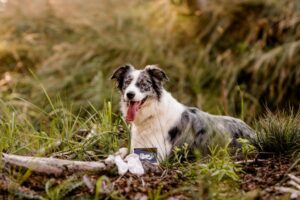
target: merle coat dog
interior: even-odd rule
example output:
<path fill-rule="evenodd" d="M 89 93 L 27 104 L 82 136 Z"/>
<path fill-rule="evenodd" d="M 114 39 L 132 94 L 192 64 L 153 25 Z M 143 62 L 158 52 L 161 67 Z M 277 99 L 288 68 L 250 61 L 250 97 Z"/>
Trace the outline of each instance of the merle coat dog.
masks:
<path fill-rule="evenodd" d="M 174 146 L 179 146 L 186 143 L 192 148 L 198 148 L 203 154 L 207 153 L 209 144 L 213 140 L 221 144 L 227 139 L 231 139 L 231 146 L 237 146 L 237 137 L 250 138 L 254 135 L 254 131 L 246 124 L 241 120 L 234 117 L 213 115 L 202 111 L 197 108 L 185 106 L 172 97 L 172 95 L 164 89 L 163 82 L 169 79 L 163 70 L 154 65 L 147 65 L 144 69 L 140 70 L 135 69 L 132 65 L 127 64 L 116 69 L 113 73 L 111 79 L 116 80 L 117 86 L 121 94 L 121 110 L 127 122 L 131 123 L 131 151 L 135 148 L 157 148 L 159 159 L 163 160 L 171 153 Z"/>

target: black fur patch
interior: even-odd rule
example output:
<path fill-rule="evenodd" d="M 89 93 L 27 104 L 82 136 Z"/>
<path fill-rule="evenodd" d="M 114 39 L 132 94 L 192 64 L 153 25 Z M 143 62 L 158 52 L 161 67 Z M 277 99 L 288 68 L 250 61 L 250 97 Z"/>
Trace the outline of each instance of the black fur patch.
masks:
<path fill-rule="evenodd" d="M 175 127 L 171 128 L 168 132 L 169 138 L 171 143 L 174 144 L 174 143 L 176 139 L 181 133 L 181 132 L 178 127 Z"/>
<path fill-rule="evenodd" d="M 117 88 L 121 90 L 122 90 L 124 86 L 124 82 L 125 78 L 130 70 L 132 70 L 135 68 L 132 65 L 128 64 L 125 65 L 120 67 L 114 71 L 112 77 L 111 75 L 111 79 L 116 80 L 117 82 Z"/>
<path fill-rule="evenodd" d="M 201 136 L 206 134 L 206 130 L 203 128 L 199 130 L 196 132 L 196 137 Z"/>
<path fill-rule="evenodd" d="M 151 76 L 150 76 L 152 84 L 152 87 L 157 96 L 158 100 L 160 100 L 162 93 L 162 86 L 160 82 L 161 81 L 159 81 L 155 79 Z"/>
<path fill-rule="evenodd" d="M 233 139 L 244 138 L 244 134 L 242 130 L 238 129 L 236 130 L 234 130 L 236 131 L 232 133 Z"/>
<path fill-rule="evenodd" d="M 181 114 L 181 118 L 178 124 L 172 128 L 170 129 L 168 133 L 170 142 L 173 144 L 175 143 L 177 138 L 182 134 L 182 130 L 186 130 L 187 127 L 191 120 L 189 112 L 186 110 Z"/>
<path fill-rule="evenodd" d="M 244 137 L 243 128 L 245 127 L 241 126 L 241 124 L 240 123 L 234 120 L 225 120 L 225 122 L 227 122 L 228 129 L 230 130 L 232 138 L 235 139 L 242 137 L 242 138 Z M 245 131 L 247 130 L 246 128 Z"/>
<path fill-rule="evenodd" d="M 164 71 L 158 67 L 156 66 L 149 66 L 145 68 L 147 72 L 151 75 L 150 76 L 154 77 L 161 82 L 165 80 L 168 80 L 168 78 Z"/>
<path fill-rule="evenodd" d="M 188 109 L 191 113 L 196 114 L 198 110 L 197 108 L 190 108 Z"/>
<path fill-rule="evenodd" d="M 144 68 L 149 75 L 151 79 L 152 85 L 152 87 L 157 95 L 158 99 L 159 101 L 162 93 L 162 83 L 164 80 L 168 80 L 168 78 L 163 70 L 157 67 L 153 66 L 149 67 Z"/>

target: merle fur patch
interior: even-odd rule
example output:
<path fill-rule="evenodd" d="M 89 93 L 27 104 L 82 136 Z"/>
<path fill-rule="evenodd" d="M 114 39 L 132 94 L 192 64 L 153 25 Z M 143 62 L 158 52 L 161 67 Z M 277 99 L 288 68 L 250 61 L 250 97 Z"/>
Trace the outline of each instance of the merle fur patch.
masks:
<path fill-rule="evenodd" d="M 129 86 L 133 79 L 130 75 L 127 75 L 126 77 L 125 75 L 122 86 L 122 91 L 123 91 Z"/>
<path fill-rule="evenodd" d="M 177 140 L 182 134 L 182 133 L 184 129 L 185 131 L 190 124 L 190 118 L 189 113 L 185 111 L 181 115 L 180 121 L 171 129 L 170 129 L 168 133 L 170 142 L 173 144 L 175 144 Z"/>
<path fill-rule="evenodd" d="M 152 81 L 150 75 L 144 71 L 142 71 L 138 78 L 137 83 L 136 81 L 136 86 L 139 88 L 141 92 L 147 92 L 151 91 L 152 85 Z"/>

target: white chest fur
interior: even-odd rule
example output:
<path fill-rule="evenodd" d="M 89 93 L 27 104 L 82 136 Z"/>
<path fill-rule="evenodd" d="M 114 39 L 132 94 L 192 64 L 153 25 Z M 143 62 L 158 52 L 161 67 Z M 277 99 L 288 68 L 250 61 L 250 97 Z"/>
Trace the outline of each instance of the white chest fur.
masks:
<path fill-rule="evenodd" d="M 165 159 L 167 155 L 169 155 L 172 149 L 172 145 L 169 140 L 168 131 L 176 125 L 180 119 L 181 115 L 184 110 L 184 106 L 174 99 L 171 94 L 164 90 L 159 102 L 156 100 L 149 100 L 143 109 L 140 110 L 135 120 L 132 124 L 131 133 L 131 152 L 135 148 L 157 148 L 158 152 L 158 156 L 160 160 Z"/>

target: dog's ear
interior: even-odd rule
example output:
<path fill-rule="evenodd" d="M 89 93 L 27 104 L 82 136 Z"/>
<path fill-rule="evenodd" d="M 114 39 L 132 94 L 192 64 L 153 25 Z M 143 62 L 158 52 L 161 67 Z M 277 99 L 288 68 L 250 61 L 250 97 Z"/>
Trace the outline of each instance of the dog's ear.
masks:
<path fill-rule="evenodd" d="M 145 67 L 145 69 L 150 75 L 151 76 L 155 78 L 160 81 L 165 81 L 169 80 L 169 79 L 164 71 L 156 65 L 149 65 Z"/>
<path fill-rule="evenodd" d="M 117 87 L 120 89 L 122 89 L 122 86 L 125 75 L 130 71 L 134 69 L 134 67 L 130 64 L 126 64 L 124 65 L 119 67 L 115 70 L 114 71 L 111 77 L 111 80 L 116 80 L 117 82 Z"/>

